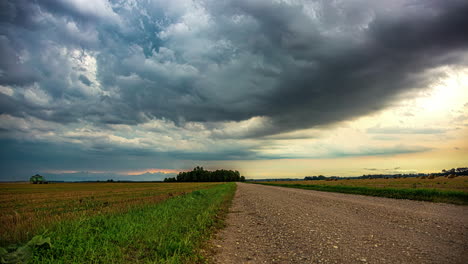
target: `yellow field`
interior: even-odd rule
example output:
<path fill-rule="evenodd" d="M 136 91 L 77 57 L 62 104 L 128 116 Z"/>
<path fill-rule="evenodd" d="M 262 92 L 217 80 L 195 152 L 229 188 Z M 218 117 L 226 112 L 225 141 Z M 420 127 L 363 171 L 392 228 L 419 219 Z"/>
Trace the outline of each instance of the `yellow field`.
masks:
<path fill-rule="evenodd" d="M 409 188 L 427 188 L 445 190 L 463 191 L 468 193 L 468 176 L 460 176 L 455 178 L 439 177 L 432 179 L 408 178 L 386 179 L 342 179 L 335 181 L 318 180 L 312 181 L 283 181 L 279 182 L 277 181 L 267 182 L 270 183 L 293 184 L 320 185 L 330 185 L 362 187 L 374 187 Z"/>
<path fill-rule="evenodd" d="M 44 184 L 39 185 L 26 183 L 1 183 L 0 188 L 0 245 L 25 240 L 32 233 L 42 227 L 63 220 L 98 214 L 113 212 L 124 212 L 134 207 L 160 202 L 170 197 L 209 187 L 220 183 L 66 183 Z"/>

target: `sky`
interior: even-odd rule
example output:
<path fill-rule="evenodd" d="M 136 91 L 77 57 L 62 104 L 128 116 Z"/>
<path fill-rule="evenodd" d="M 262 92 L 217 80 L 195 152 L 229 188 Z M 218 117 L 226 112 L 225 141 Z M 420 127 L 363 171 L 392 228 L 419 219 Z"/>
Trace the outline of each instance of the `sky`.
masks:
<path fill-rule="evenodd" d="M 235 169 L 248 178 L 299 178 L 316 175 L 355 176 L 365 174 L 435 172 L 448 168 L 468 166 L 468 33 L 468 2 L 464 0 L 338 0 L 334 1 L 290 0 L 121 0 L 117 1 L 97 0 L 2 0 L 0 6 L 0 181 L 24 180 L 38 172 L 54 180 L 94 180 L 98 179 L 159 180 L 200 165 L 207 169 Z"/>

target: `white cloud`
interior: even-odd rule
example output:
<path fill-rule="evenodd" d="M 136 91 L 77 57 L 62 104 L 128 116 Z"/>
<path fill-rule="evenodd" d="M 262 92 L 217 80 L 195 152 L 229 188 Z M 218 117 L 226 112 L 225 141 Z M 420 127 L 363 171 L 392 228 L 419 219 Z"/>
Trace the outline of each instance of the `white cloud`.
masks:
<path fill-rule="evenodd" d="M 27 101 L 36 105 L 45 107 L 49 107 L 52 101 L 52 99 L 45 90 L 40 88 L 39 84 L 35 83 L 32 85 L 24 88 L 21 92 Z"/>
<path fill-rule="evenodd" d="M 106 0 L 58 0 L 81 15 L 99 18 L 103 21 L 111 22 L 116 23 L 120 23 L 120 19 L 118 15 L 114 12 L 110 3 Z"/>
<path fill-rule="evenodd" d="M 12 96 L 14 94 L 14 90 L 11 87 L 0 85 L 0 93 L 7 94 L 5 95 Z"/>

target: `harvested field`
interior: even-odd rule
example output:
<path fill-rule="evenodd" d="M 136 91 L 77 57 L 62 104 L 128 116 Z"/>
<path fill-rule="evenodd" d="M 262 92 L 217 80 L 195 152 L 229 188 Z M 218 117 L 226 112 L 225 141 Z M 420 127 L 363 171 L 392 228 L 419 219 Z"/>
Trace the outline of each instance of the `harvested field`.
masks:
<path fill-rule="evenodd" d="M 364 179 L 354 180 L 340 179 L 338 180 L 284 181 L 256 182 L 259 184 L 280 186 L 303 189 L 364 195 L 403 199 L 450 203 L 464 205 L 468 205 L 468 176 L 464 176 L 453 178 L 442 177 L 434 178 L 415 178 L 375 179 Z"/>
<path fill-rule="evenodd" d="M 22 183 L 1 183 L 0 188 L 0 245 L 6 245 L 23 241 L 30 239 L 36 231 L 64 220 L 74 219 L 113 212 L 123 213 L 131 209 L 150 204 L 158 203 L 171 197 L 201 189 L 206 189 L 220 183 L 61 183 L 41 185 L 37 185 Z"/>
<path fill-rule="evenodd" d="M 296 184 L 313 185 L 349 186 L 356 187 L 365 187 L 388 188 L 420 188 L 444 190 L 459 191 L 468 192 L 468 176 L 459 176 L 454 178 L 442 177 L 436 177 L 432 179 L 410 178 L 401 178 L 379 179 L 350 179 L 348 180 L 344 178 L 336 181 L 317 180 L 311 181 L 283 181 L 279 182 L 275 181 L 266 183 Z"/>

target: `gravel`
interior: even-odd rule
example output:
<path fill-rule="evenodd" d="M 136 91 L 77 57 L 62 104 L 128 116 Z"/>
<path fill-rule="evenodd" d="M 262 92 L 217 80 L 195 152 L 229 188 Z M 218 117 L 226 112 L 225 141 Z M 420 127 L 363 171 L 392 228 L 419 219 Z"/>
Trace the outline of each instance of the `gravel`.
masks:
<path fill-rule="evenodd" d="M 238 189 L 226 221 L 227 227 L 220 231 L 216 239 L 212 241 L 210 260 L 215 263 L 468 263 L 468 207 L 455 205 L 335 193 L 242 183 L 238 183 Z"/>

